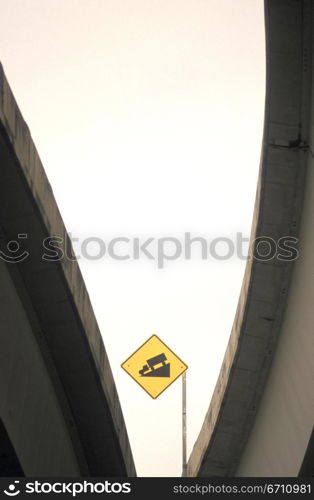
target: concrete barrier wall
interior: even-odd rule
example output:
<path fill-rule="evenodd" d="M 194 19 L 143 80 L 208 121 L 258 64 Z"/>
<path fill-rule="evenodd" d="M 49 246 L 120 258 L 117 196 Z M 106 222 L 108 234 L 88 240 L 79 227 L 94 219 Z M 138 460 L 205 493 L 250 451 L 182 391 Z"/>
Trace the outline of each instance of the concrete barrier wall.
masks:
<path fill-rule="evenodd" d="M 19 243 L 27 249 L 29 256 L 18 264 L 7 264 L 18 297 L 30 322 L 29 334 L 40 347 L 40 351 L 35 349 L 34 341 L 27 347 L 22 367 L 31 370 L 35 369 L 33 362 L 42 373 L 42 378 L 38 373 L 38 384 L 41 378 L 45 381 L 51 404 L 51 414 L 47 413 L 46 418 L 51 431 L 53 421 L 64 440 L 64 454 L 58 454 L 64 458 L 64 469 L 60 463 L 49 469 L 49 475 L 59 475 L 62 468 L 67 474 L 76 472 L 81 475 L 100 476 L 134 476 L 136 472 L 123 415 L 106 351 L 78 264 L 75 260 L 66 258 L 53 262 L 43 259 L 43 242 L 48 236 L 65 239 L 70 254 L 72 248 L 49 183 L 27 126 L 16 103 L 0 64 L 0 220 L 1 244 L 5 250 L 8 241 L 17 239 L 19 234 L 26 234 L 27 238 Z M 5 418 L 0 414 L 12 443 L 25 443 L 26 449 L 20 447 L 16 450 L 23 469 L 37 475 L 47 471 L 45 453 L 41 469 L 40 460 L 28 462 L 24 460 L 28 441 L 26 426 L 13 425 L 14 419 L 6 405 L 8 401 L 4 393 L 0 393 L 0 409 Z M 25 414 L 25 420 L 32 428 L 32 424 L 28 419 L 27 398 L 31 403 L 36 386 L 28 384 L 24 407 L 15 410 Z M 0 327 L 1 349 L 5 357 L 8 340 L 5 330 Z M 64 426 L 58 418 L 59 409 L 63 414 Z M 14 316 L 14 303 L 8 313 Z M 22 378 L 23 370 L 19 368 L 18 374 Z M 42 356 L 41 367 L 38 357 L 40 352 Z M 15 335 L 25 335 L 23 329 Z M 71 458 L 71 447 L 76 459 Z M 18 355 L 23 356 L 22 350 L 17 350 Z M 44 448 L 38 443 L 38 451 Z M 75 459 L 80 466 L 76 469 Z M 54 411 L 52 401 L 56 404 Z"/>
<path fill-rule="evenodd" d="M 244 476 L 298 476 L 314 423 L 314 234 L 314 160 L 311 156 L 306 183 L 306 194 L 302 220 L 302 228 L 300 236 L 300 257 L 296 262 L 281 333 L 265 391 L 249 439 L 235 475 Z"/>
<path fill-rule="evenodd" d="M 41 351 L 26 313 L 16 291 L 14 283 L 5 264 L 0 262 L 0 323 L 1 327 L 0 370 L 0 412 L 1 418 L 26 476 L 50 476 L 52 471 L 57 476 L 79 476 L 82 472 L 76 456 L 63 414 Z"/>
<path fill-rule="evenodd" d="M 305 454 L 314 424 L 314 154 L 314 101 L 311 99 L 310 148 L 308 155 L 308 165 L 305 183 L 305 194 L 301 226 L 299 249 L 300 254 L 295 263 L 286 309 L 276 352 L 260 407 L 248 442 L 236 472 L 237 476 L 297 476 Z M 312 78 L 312 90 L 314 83 L 314 78 Z"/>
<path fill-rule="evenodd" d="M 257 237 L 270 237 L 276 242 L 284 236 L 298 237 L 302 228 L 302 256 L 298 262 L 274 258 L 267 260 L 250 259 L 247 264 L 235 319 L 218 381 L 203 425 L 188 462 L 188 476 L 277 475 L 297 475 L 305 452 L 314 417 L 309 383 L 313 375 L 313 366 L 309 357 L 313 352 L 313 339 L 310 335 L 310 326 L 312 321 L 313 264 L 309 262 L 313 240 L 311 227 L 312 213 L 310 198 L 313 172 L 306 172 L 312 165 L 309 139 L 313 132 L 310 128 L 310 112 L 312 97 L 313 0 L 265 0 L 266 61 L 266 91 L 264 129 L 260 170 L 250 243 Z M 302 213 L 305 185 L 308 185 L 303 220 Z M 303 290 L 301 282 L 307 277 L 307 291 Z M 272 428 L 281 429 L 278 435 L 274 436 Z M 280 421 L 286 411 L 283 428 Z M 285 434 L 289 436 L 284 446 Z"/>

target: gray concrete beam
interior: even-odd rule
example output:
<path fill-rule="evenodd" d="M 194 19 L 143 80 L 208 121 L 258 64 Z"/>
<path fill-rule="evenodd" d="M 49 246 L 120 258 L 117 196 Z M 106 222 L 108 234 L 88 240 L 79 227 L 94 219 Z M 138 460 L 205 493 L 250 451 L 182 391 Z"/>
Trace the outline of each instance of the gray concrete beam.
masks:
<path fill-rule="evenodd" d="M 136 474 L 126 428 L 108 359 L 85 285 L 77 263 L 64 258 L 59 262 L 48 262 L 42 259 L 43 251 L 43 240 L 49 236 L 67 237 L 69 250 L 71 245 L 51 189 L 28 128 L 23 119 L 0 65 L 0 224 L 3 245 L 21 233 L 29 235 L 26 241 L 29 257 L 19 264 L 6 264 L 18 297 L 28 318 L 32 333 L 38 345 L 51 382 L 49 393 L 53 390 L 66 426 L 66 434 L 70 438 L 78 466 L 77 474 L 96 476 L 132 476 Z M 0 392 L 4 424 L 17 451 L 21 427 L 11 425 L 10 413 L 5 414 L 5 396 Z M 28 469 L 27 463 L 21 463 L 23 468 L 35 475 L 47 475 L 47 468 Z M 35 351 L 27 351 L 27 362 L 32 366 Z M 51 468 L 48 475 L 58 475 L 59 469 Z M 27 412 L 27 406 L 18 410 Z M 23 433 L 27 433 L 27 427 L 23 426 Z M 33 391 L 30 385 L 27 390 Z"/>
<path fill-rule="evenodd" d="M 284 236 L 299 236 L 306 171 L 309 156 L 310 116 L 312 65 L 312 0 L 265 0 L 266 51 L 266 95 L 264 129 L 261 162 L 251 234 L 251 243 L 259 236 L 272 237 L 275 241 Z M 262 262 L 250 259 L 247 264 L 234 323 L 222 366 L 205 420 L 188 462 L 188 476 L 231 476 L 235 475 L 253 427 L 275 353 L 282 326 L 293 269 L 293 262 L 272 260 Z"/>

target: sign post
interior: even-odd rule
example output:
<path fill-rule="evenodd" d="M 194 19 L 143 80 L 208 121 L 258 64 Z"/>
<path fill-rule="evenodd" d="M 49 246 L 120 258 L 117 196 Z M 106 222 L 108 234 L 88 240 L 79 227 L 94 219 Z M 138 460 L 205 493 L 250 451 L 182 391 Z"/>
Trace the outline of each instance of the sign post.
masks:
<path fill-rule="evenodd" d="M 186 371 L 189 367 L 156 335 L 152 335 L 149 339 L 136 350 L 121 366 L 154 400 L 171 385 L 176 380 L 182 375 L 182 476 L 187 477 L 187 448 L 186 403 Z"/>
<path fill-rule="evenodd" d="M 184 372 L 182 376 L 182 477 L 187 477 L 187 436 L 186 413 L 186 372 Z"/>

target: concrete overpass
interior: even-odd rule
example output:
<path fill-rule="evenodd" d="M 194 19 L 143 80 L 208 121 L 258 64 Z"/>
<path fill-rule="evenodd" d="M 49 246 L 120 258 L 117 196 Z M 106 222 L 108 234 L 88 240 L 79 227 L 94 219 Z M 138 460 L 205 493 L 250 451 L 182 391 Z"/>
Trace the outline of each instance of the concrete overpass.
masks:
<path fill-rule="evenodd" d="M 275 258 L 263 261 L 254 259 L 248 260 L 232 331 L 214 393 L 201 430 L 188 462 L 188 476 L 310 476 L 314 474 L 314 329 L 314 90 L 313 67 L 313 0 L 265 0 L 266 56 L 266 97 L 264 130 L 260 169 L 250 243 L 257 238 L 267 236 L 276 241 L 285 236 L 299 237 L 299 257 L 294 261 Z M 266 244 L 264 256 L 270 248 Z"/>
<path fill-rule="evenodd" d="M 65 258 L 55 262 L 44 260 L 43 240 L 51 235 L 66 238 L 68 247 L 71 247 L 63 222 L 28 128 L 24 121 L 0 65 L 0 326 L 0 476 L 132 476 L 136 474 L 126 429 L 113 378 L 104 346 L 84 283 L 76 261 Z"/>

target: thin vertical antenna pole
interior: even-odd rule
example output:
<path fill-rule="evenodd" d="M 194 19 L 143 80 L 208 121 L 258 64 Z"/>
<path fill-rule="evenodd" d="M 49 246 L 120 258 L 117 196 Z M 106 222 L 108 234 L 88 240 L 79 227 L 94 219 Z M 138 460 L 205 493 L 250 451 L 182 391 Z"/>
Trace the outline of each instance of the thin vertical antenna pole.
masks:
<path fill-rule="evenodd" d="M 182 376 L 182 477 L 186 477 L 187 475 L 187 436 L 186 413 L 186 372 L 184 372 Z"/>

